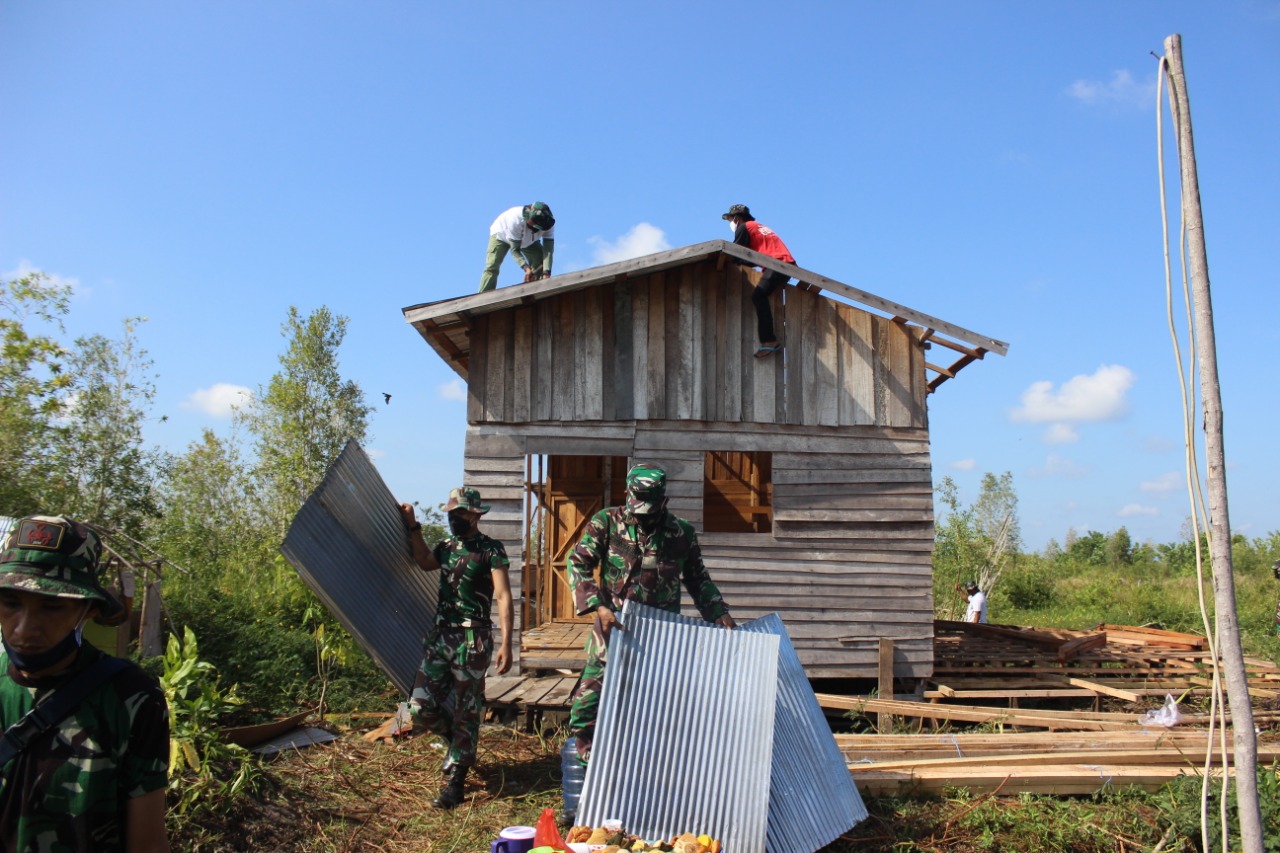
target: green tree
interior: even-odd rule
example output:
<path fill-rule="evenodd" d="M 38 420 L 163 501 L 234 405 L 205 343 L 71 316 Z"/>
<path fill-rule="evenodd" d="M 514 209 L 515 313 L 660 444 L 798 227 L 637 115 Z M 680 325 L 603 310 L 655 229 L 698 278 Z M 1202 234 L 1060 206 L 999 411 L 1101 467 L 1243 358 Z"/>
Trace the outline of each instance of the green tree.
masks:
<path fill-rule="evenodd" d="M 55 466 L 52 456 L 53 439 L 59 428 L 54 421 L 60 406 L 59 396 L 71 385 L 71 375 L 64 368 L 70 352 L 55 337 L 65 331 L 61 319 L 68 311 L 71 287 L 53 281 L 44 273 L 34 272 L 16 279 L 0 279 L 0 514 L 14 516 L 55 509 L 50 493 Z M 49 333 L 40 333 L 35 326 L 46 326 Z"/>
<path fill-rule="evenodd" d="M 291 306 L 281 334 L 290 341 L 286 352 L 279 357 L 281 368 L 237 416 L 255 438 L 256 469 L 265 489 L 271 517 L 280 535 L 349 439 L 365 442 L 371 406 L 366 405 L 363 392 L 356 382 L 342 378 L 339 368 L 338 350 L 346 334 L 348 317 L 333 314 L 324 306 L 302 318 L 297 308 Z"/>
<path fill-rule="evenodd" d="M 262 521 L 261 496 L 235 438 L 221 439 L 206 428 L 200 441 L 190 443 L 185 453 L 176 458 L 157 489 L 165 515 L 154 530 L 159 550 L 186 570 L 174 579 L 178 589 L 191 585 L 229 592 L 232 588 L 252 589 L 256 568 L 272 562 L 274 549 L 270 531 Z"/>
<path fill-rule="evenodd" d="M 1133 545 L 1126 527 L 1121 526 L 1107 538 L 1106 547 L 1106 554 L 1107 564 L 1113 567 L 1132 564 L 1133 554 Z"/>
<path fill-rule="evenodd" d="M 155 393 L 153 362 L 137 340 L 136 328 L 145 318 L 125 319 L 122 336 L 117 341 L 100 335 L 78 338 L 68 366 L 75 380 L 64 400 L 54 454 L 61 487 L 60 506 L 67 513 L 91 522 L 138 533 L 144 523 L 159 516 L 159 505 L 154 487 L 168 460 L 164 453 L 145 444 L 143 430 Z"/>
<path fill-rule="evenodd" d="M 970 507 L 962 506 L 956 484 L 950 477 L 944 477 L 937 487 L 938 503 L 945 509 L 941 522 L 936 526 L 934 561 L 935 608 L 942 617 L 954 616 L 960 610 L 960 600 L 955 592 L 955 585 L 971 579 L 976 581 L 984 592 L 990 593 L 1006 569 L 1016 564 L 1020 545 L 1020 526 L 1017 514 L 1017 498 L 1010 472 L 997 477 L 989 472 L 983 476 L 979 497 Z"/>

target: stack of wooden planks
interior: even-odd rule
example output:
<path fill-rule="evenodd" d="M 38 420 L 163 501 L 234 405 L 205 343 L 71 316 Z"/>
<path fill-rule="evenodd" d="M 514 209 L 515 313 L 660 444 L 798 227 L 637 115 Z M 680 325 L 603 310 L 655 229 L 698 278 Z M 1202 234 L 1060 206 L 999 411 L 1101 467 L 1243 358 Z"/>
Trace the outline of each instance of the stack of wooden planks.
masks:
<path fill-rule="evenodd" d="M 1194 730 L 1071 733 L 864 735 L 836 735 L 836 740 L 862 793 L 870 795 L 941 793 L 945 787 L 964 787 L 976 793 L 1090 794 L 1108 786 L 1135 786 L 1153 791 L 1176 776 L 1204 774 L 1207 755 L 1211 774 L 1222 773 L 1221 744 L 1217 736 L 1211 744 L 1208 729 Z M 1258 752 L 1259 766 L 1267 766 L 1280 758 L 1280 743 L 1259 743 Z"/>
<path fill-rule="evenodd" d="M 1205 637 L 1155 628 L 1104 624 L 1090 630 L 1038 629 L 937 620 L 935 624 L 935 671 L 923 694 L 926 700 L 1006 701 L 1014 708 L 1024 699 L 1092 698 L 1099 705 L 1104 696 L 1135 703 L 1149 697 L 1205 695 L 1212 685 L 1212 656 Z M 1260 699 L 1280 699 L 1280 668 L 1268 661 L 1246 658 L 1251 694 Z"/>

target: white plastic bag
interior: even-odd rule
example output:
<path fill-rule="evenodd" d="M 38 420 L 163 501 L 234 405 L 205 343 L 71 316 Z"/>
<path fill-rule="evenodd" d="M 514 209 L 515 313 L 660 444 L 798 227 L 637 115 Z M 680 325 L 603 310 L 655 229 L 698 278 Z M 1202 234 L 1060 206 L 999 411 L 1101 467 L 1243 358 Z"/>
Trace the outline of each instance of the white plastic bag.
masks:
<path fill-rule="evenodd" d="M 1139 722 L 1141 726 L 1156 726 L 1170 728 L 1179 724 L 1182 720 L 1182 715 L 1179 710 L 1177 703 L 1171 694 L 1166 694 L 1166 701 L 1161 708 L 1152 710 L 1145 713 L 1140 717 Z"/>

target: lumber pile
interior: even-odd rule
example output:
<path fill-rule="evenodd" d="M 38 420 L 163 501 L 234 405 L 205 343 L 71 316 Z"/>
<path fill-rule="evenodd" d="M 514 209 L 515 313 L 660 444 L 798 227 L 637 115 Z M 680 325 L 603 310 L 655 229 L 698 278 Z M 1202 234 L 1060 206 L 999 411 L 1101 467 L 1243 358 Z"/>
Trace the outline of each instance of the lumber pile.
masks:
<path fill-rule="evenodd" d="M 1212 657 L 1204 637 L 1148 627 L 1104 625 L 1085 631 L 937 621 L 935 627 L 935 674 L 915 694 L 895 699 L 818 694 L 819 704 L 827 710 L 879 720 L 882 733 L 892 727 L 914 729 L 919 733 L 841 734 L 835 738 L 861 791 L 868 795 L 940 793 L 947 787 L 963 787 L 980 794 L 1089 794 L 1107 786 L 1136 786 L 1153 791 L 1177 776 L 1224 773 L 1222 754 L 1231 755 L 1233 733 L 1209 730 L 1209 718 L 1183 712 L 1179 725 L 1170 729 L 1143 725 L 1142 714 L 1170 693 L 1178 700 L 1207 693 L 1212 683 Z M 1280 699 L 1280 667 L 1266 660 L 1246 659 L 1251 694 L 1261 700 Z M 1280 720 L 1280 703 L 1270 701 L 1254 710 L 1256 725 L 1273 729 Z M 1258 743 L 1259 766 L 1280 760 L 1280 738 Z M 1092 710 L 1079 708 L 1078 699 L 1092 700 Z"/>
<path fill-rule="evenodd" d="M 977 624 L 939 620 L 935 622 L 935 671 L 922 696 L 929 701 L 1006 701 L 1014 708 L 1024 699 L 1092 699 L 1099 708 L 1103 697 L 1137 703 L 1149 697 L 1206 695 L 1212 686 L 1212 657 L 1205 637 L 1155 628 L 1104 624 L 1085 631 Z M 1280 668 L 1268 661 L 1245 658 L 1251 694 L 1260 699 L 1280 699 Z"/>
<path fill-rule="evenodd" d="M 1211 743 L 1208 730 L 1124 732 L 1107 731 L 1068 735 L 1043 733 L 999 734 L 836 735 L 836 739 L 859 789 L 866 795 L 941 793 L 945 787 L 964 787 L 975 793 L 1091 794 L 1106 786 L 1156 789 L 1176 776 L 1222 772 L 1221 742 Z M 1280 759 L 1280 743 L 1258 744 L 1259 765 L 1265 766 Z"/>

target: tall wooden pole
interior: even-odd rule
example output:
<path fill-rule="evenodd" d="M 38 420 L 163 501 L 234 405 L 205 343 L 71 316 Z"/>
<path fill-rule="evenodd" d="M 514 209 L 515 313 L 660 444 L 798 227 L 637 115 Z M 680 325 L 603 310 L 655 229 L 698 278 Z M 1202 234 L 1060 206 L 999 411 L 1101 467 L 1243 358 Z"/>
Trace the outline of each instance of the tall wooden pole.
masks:
<path fill-rule="evenodd" d="M 1242 849 L 1248 853 L 1261 853 L 1263 840 L 1257 784 L 1257 745 L 1236 607 L 1225 473 L 1225 455 L 1222 430 L 1223 419 L 1205 241 L 1188 97 L 1182 60 L 1180 35 L 1173 34 L 1164 41 L 1171 97 L 1174 101 L 1181 176 L 1182 207 L 1188 251 L 1202 401 L 1210 517 L 1210 553 L 1218 629 L 1217 648 L 1225 678 L 1233 728 L 1238 811 Z"/>

